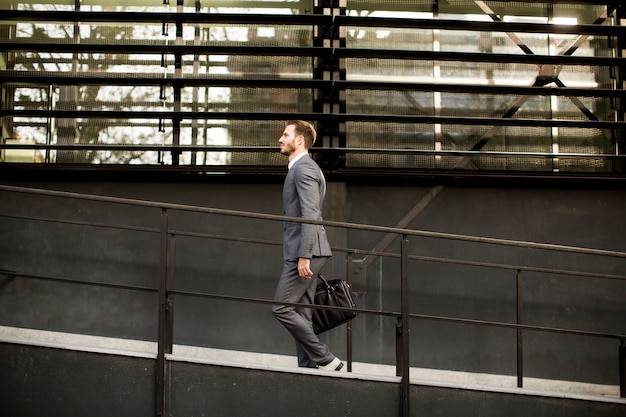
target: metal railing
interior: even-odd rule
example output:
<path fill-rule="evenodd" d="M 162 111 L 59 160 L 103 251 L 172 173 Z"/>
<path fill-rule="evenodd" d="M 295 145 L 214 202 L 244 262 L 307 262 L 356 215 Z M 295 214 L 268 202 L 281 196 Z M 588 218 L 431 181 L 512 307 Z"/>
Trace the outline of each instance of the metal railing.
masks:
<path fill-rule="evenodd" d="M 534 331 L 619 340 L 618 356 L 620 384 L 620 396 L 626 399 L 626 334 L 599 332 L 523 324 L 523 273 L 530 272 L 626 281 L 626 276 L 578 271 L 410 255 L 409 250 L 410 238 L 423 237 L 511 247 L 563 252 L 626 259 L 624 252 L 522 241 L 501 239 L 333 221 L 311 221 L 284 216 L 152 201 L 37 189 L 16 186 L 0 185 L 0 191 L 8 193 L 22 193 L 45 197 L 56 197 L 125 205 L 155 208 L 161 210 L 160 224 L 155 228 L 107 224 L 95 222 L 18 215 L 13 213 L 0 213 L 0 217 L 17 219 L 125 230 L 135 232 L 158 234 L 160 239 L 159 276 L 157 288 L 151 287 L 86 281 L 57 277 L 27 274 L 0 268 L 0 275 L 16 278 L 101 287 L 120 290 L 127 290 L 157 293 L 159 302 L 158 321 L 156 400 L 157 415 L 167 415 L 169 397 L 166 377 L 167 355 L 172 353 L 174 328 L 174 296 L 195 297 L 241 303 L 275 304 L 273 300 L 178 290 L 173 284 L 176 236 L 186 236 L 207 239 L 228 240 L 263 245 L 282 245 L 275 241 L 175 230 L 170 227 L 169 211 L 177 211 L 274 221 L 287 221 L 318 224 L 330 227 L 398 235 L 401 239 L 400 253 L 334 247 L 332 251 L 345 253 L 349 261 L 355 255 L 388 257 L 400 259 L 400 289 L 401 311 L 389 311 L 357 308 L 359 314 L 392 317 L 396 319 L 396 372 L 401 380 L 401 416 L 410 416 L 409 378 L 410 360 L 410 343 L 409 332 L 411 320 L 423 320 L 512 329 L 516 330 L 517 362 L 517 386 L 523 387 L 524 372 L 523 361 L 523 332 Z M 516 323 L 410 313 L 409 297 L 410 278 L 407 267 L 411 261 L 435 262 L 516 271 Z M 352 329 L 349 324 L 347 333 L 348 371 L 352 369 Z M 348 280 L 353 275 L 352 262 L 347 262 L 347 272 Z M 290 305 L 301 306 L 296 303 Z"/>

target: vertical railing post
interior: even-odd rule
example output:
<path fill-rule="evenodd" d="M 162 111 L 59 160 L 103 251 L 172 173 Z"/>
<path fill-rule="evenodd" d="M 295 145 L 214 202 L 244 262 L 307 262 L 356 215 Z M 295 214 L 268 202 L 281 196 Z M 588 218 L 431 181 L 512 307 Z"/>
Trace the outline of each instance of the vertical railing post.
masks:
<path fill-rule="evenodd" d="M 396 339 L 396 376 L 403 376 L 403 339 L 402 335 L 403 323 L 402 317 L 397 317 L 396 322 L 396 333 L 395 331 Z"/>
<path fill-rule="evenodd" d="M 353 358 L 353 338 L 352 321 L 347 322 L 347 338 L 346 342 L 347 356 L 347 372 L 352 372 Z M 353 266 L 352 252 L 348 252 L 347 259 L 346 272 L 347 282 L 349 286 L 351 291 L 352 291 L 353 286 L 352 286 Z"/>
<path fill-rule="evenodd" d="M 517 328 L 516 331 L 517 369 L 517 385 L 519 388 L 523 387 L 523 335 L 521 328 Z M 516 323 L 519 325 L 523 324 L 523 290 L 522 271 L 518 269 L 516 276 Z"/>
<path fill-rule="evenodd" d="M 167 376 L 165 354 L 171 352 L 171 345 L 168 346 L 168 307 L 167 292 L 168 236 L 168 215 L 167 210 L 163 208 L 161 214 L 160 241 L 160 267 L 158 289 L 158 330 L 156 370 L 156 416 L 168 416 L 168 411 L 166 381 Z"/>
<path fill-rule="evenodd" d="M 410 337 L 409 314 L 409 291 L 408 268 L 408 239 L 406 234 L 402 235 L 401 250 L 401 322 L 400 326 L 401 336 L 401 376 L 402 380 L 401 385 L 402 386 L 401 393 L 402 400 L 401 408 L 403 417 L 410 417 L 410 374 L 409 349 L 410 345 L 409 341 Z"/>
<path fill-rule="evenodd" d="M 626 345 L 623 344 L 626 342 L 623 338 L 619 346 L 619 396 L 622 398 L 626 398 Z"/>
<path fill-rule="evenodd" d="M 174 316 L 174 295 L 169 291 L 174 289 L 175 281 L 175 267 L 176 245 L 176 235 L 172 234 L 169 240 L 168 259 L 168 268 L 169 274 L 166 283 L 166 325 L 165 352 L 171 354 L 173 346 Z"/>

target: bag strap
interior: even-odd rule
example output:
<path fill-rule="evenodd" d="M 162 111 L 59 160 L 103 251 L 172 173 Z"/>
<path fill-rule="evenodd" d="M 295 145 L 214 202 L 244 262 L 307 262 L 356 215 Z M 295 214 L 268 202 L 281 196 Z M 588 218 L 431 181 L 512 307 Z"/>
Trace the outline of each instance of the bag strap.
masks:
<path fill-rule="evenodd" d="M 330 286 L 325 278 L 320 274 L 318 274 L 318 278 L 322 281 L 327 289 L 330 289 Z"/>

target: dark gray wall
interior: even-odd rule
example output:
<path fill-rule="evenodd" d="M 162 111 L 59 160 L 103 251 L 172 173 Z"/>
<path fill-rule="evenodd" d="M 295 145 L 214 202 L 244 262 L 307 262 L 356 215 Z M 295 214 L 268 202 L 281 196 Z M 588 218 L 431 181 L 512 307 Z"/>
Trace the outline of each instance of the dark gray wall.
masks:
<path fill-rule="evenodd" d="M 295 373 L 178 362 L 170 362 L 168 387 L 171 391 L 166 406 L 167 415 L 182 416 L 274 417 L 295 415 L 303 417 L 324 416 L 346 417 L 351 416 L 372 417 L 401 416 L 400 384 L 396 382 L 322 376 L 318 374 Z M 4 372 L 0 381 L 0 413 L 6 417 L 63 416 L 91 417 L 110 416 L 155 416 L 156 412 L 154 360 L 0 343 L 0 368 Z M 580 417 L 622 417 L 626 406 L 622 403 L 505 392 L 495 392 L 439 386 L 412 385 L 410 391 L 410 416 L 421 417 L 451 416 L 516 417 L 552 417 L 557 416 Z"/>
<path fill-rule="evenodd" d="M 125 225 L 142 230 L 124 230 L 0 217 L 0 269 L 87 281 L 121 283 L 156 288 L 159 275 L 159 227 L 162 217 L 159 209 L 1 192 L 0 213 Z M 407 227 L 425 230 L 625 251 L 626 191 L 620 190 L 471 187 L 445 187 Z M 246 243 L 177 235 L 176 240 L 175 287 L 182 290 L 271 299 L 282 263 L 280 242 L 282 225 L 277 222 L 173 211 L 169 212 L 170 229 L 258 239 L 274 244 Z M 0 283 L 0 325 L 36 328 L 156 341 L 157 323 L 157 297 L 150 293 L 5 278 Z M 510 322 L 515 322 L 515 271 L 416 261 L 410 264 L 411 313 Z M 626 334 L 626 281 L 532 273 L 523 273 L 524 320 L 527 324 Z M 235 303 L 177 296 L 175 307 L 175 343 L 293 355 L 293 342 L 271 315 L 268 305 Z M 411 322 L 411 366 L 515 375 L 515 330 L 418 320 Z M 22 184 L 35 187 L 274 214 L 281 214 L 281 183 L 173 183 L 36 182 Z M 527 376 L 618 384 L 618 341 L 607 339 L 525 332 L 524 371 Z M 410 254 L 527 266 L 539 266 L 626 275 L 625 260 L 421 238 L 410 239 Z M 433 189 L 427 186 L 390 186 L 331 183 L 325 219 L 394 226 Z M 399 261 L 394 258 L 377 258 L 355 279 L 359 307 L 399 312 Z M 395 364 L 395 320 L 363 315 L 354 320 L 354 361 Z M 385 237 L 380 234 L 329 228 L 333 246 L 372 249 Z M 341 358 L 345 355 L 345 331 L 342 327 L 322 336 Z M 345 276 L 345 254 L 337 251 L 325 275 Z M 386 251 L 399 251 L 397 238 Z"/>
<path fill-rule="evenodd" d="M 48 416 L 105 416 L 109 415 L 143 417 L 155 416 L 155 369 L 154 360 L 30 346 L 0 343 L 0 367 L 3 376 L 0 380 L 0 414 L 7 417 Z"/>

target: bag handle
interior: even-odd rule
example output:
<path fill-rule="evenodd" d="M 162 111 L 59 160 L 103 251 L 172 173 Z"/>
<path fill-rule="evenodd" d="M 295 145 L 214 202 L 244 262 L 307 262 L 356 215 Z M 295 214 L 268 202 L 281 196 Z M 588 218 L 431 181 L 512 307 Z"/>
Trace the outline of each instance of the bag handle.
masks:
<path fill-rule="evenodd" d="M 318 274 L 318 278 L 322 281 L 327 289 L 330 290 L 331 287 L 330 286 L 325 278 L 320 274 Z"/>

